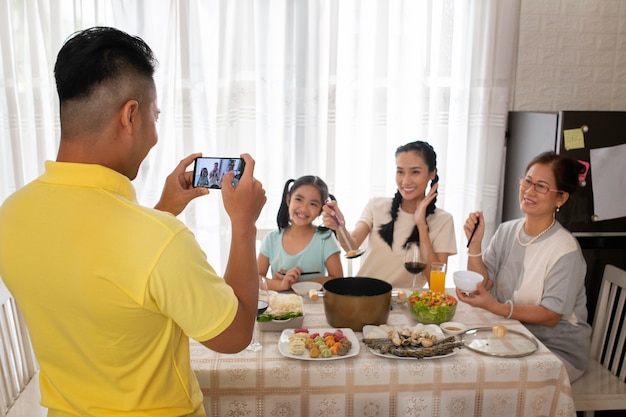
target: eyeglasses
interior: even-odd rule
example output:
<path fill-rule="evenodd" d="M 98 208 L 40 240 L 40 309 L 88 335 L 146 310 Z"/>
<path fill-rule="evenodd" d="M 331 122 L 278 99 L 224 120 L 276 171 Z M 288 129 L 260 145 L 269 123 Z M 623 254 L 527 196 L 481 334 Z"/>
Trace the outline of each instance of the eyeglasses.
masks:
<path fill-rule="evenodd" d="M 527 189 L 533 186 L 535 191 L 541 194 L 546 194 L 549 192 L 561 192 L 560 190 L 554 189 L 549 188 L 548 186 L 540 183 L 536 183 L 527 178 L 523 177 L 522 176 L 519 180 L 520 187 L 523 189 Z"/>

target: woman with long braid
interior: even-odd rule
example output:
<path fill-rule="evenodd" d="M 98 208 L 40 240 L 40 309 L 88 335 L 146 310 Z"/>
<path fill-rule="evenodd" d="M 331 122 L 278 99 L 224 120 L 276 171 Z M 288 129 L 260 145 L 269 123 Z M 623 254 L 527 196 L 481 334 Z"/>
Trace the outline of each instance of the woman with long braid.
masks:
<path fill-rule="evenodd" d="M 369 235 L 367 248 L 362 260 L 358 275 L 382 279 L 399 288 L 412 288 L 413 275 L 404 269 L 403 260 L 406 243 L 413 241 L 419 242 L 421 250 L 427 253 L 427 267 L 418 277 L 416 286 L 420 288 L 425 284 L 430 273 L 430 262 L 447 262 L 449 256 L 456 254 L 456 243 L 453 219 L 451 214 L 435 206 L 438 184 L 436 161 L 436 154 L 429 143 L 421 141 L 415 141 L 399 147 L 396 151 L 396 176 L 397 192 L 392 199 L 383 197 L 373 198 L 369 201 L 355 227 L 348 237 L 352 248 L 360 247 Z M 337 225 L 332 216 L 337 216 L 341 224 L 345 224 L 344 218 L 335 201 L 325 204 L 323 211 L 323 222 L 327 228 L 337 229 Z M 338 234 L 340 244 L 347 251 L 348 246 Z M 430 182 L 430 191 L 425 192 Z"/>

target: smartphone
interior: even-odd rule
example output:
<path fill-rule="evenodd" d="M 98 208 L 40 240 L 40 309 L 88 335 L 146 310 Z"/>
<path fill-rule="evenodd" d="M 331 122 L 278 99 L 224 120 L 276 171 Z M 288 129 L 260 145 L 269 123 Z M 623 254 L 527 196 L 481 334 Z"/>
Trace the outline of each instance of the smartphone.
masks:
<path fill-rule="evenodd" d="M 193 187 L 202 187 L 214 189 L 221 189 L 221 181 L 224 174 L 231 171 L 235 172 L 233 183 L 235 187 L 242 175 L 245 166 L 245 162 L 242 158 L 206 157 L 199 157 L 195 159 L 193 175 Z"/>

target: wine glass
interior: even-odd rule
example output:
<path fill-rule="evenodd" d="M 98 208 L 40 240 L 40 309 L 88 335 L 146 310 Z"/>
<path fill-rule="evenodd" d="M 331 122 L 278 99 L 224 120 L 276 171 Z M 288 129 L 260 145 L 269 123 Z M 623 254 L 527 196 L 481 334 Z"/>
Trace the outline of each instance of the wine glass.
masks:
<path fill-rule="evenodd" d="M 415 275 L 413 277 L 412 287 L 413 291 L 416 287 L 416 283 L 417 275 L 423 271 L 426 267 L 426 254 L 420 251 L 420 247 L 418 242 L 409 242 L 406 247 L 405 251 L 404 260 L 404 266 L 407 271 Z"/>
<path fill-rule="evenodd" d="M 266 311 L 269 305 L 269 291 L 267 285 L 266 279 L 262 276 L 259 281 L 259 291 L 257 313 L 257 318 Z M 255 322 L 252 341 L 246 349 L 252 351 L 260 351 L 263 347 L 261 343 L 258 339 L 258 323 L 255 318 Z"/>

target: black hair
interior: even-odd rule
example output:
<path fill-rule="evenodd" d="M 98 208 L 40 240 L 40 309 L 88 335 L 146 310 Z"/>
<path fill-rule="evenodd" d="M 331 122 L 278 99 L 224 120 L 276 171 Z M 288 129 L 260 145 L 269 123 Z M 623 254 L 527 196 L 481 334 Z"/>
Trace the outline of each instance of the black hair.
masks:
<path fill-rule="evenodd" d="M 395 154 L 396 158 L 400 153 L 413 151 L 416 152 L 423 158 L 427 165 L 429 172 L 436 171 L 436 154 L 432 146 L 426 142 L 422 141 L 416 141 L 408 143 L 397 148 Z M 393 240 L 394 227 L 402 201 L 402 196 L 398 189 L 394 195 L 390 212 L 391 216 L 391 221 L 381 226 L 378 232 L 382 239 L 392 248 Z M 420 242 L 418 227 L 415 226 L 404 244 L 405 248 L 409 242 Z M 436 196 L 430 203 L 426 210 L 426 217 L 434 212 L 436 208 Z M 431 182 L 431 187 L 440 180 L 436 173 L 434 178 Z"/>
<path fill-rule="evenodd" d="M 96 87 L 104 83 L 116 81 L 131 74 L 137 75 L 143 78 L 152 80 L 156 66 L 158 62 L 149 46 L 140 38 L 111 27 L 95 27 L 76 32 L 67 40 L 57 55 L 54 71 L 59 99 L 61 103 L 67 100 L 83 98 L 89 96 Z"/>
<path fill-rule="evenodd" d="M 572 158 L 560 155 L 553 151 L 547 151 L 538 155 L 530 161 L 526 168 L 527 173 L 533 165 L 537 164 L 546 165 L 550 167 L 556 180 L 556 188 L 560 191 L 566 192 L 572 195 L 577 189 L 579 185 L 579 175 L 585 171 L 585 166 L 576 160 Z"/>
<path fill-rule="evenodd" d="M 316 176 L 309 175 L 298 178 L 297 180 L 289 179 L 285 184 L 282 196 L 281 204 L 277 216 L 277 224 L 280 231 L 290 226 L 289 207 L 288 209 L 287 201 L 295 190 L 304 185 L 312 185 L 319 190 L 321 197 L 321 204 L 323 205 L 330 198 L 335 199 L 329 192 L 327 184 L 320 178 Z M 318 231 L 324 231 L 329 230 L 321 225 L 317 227 Z"/>

